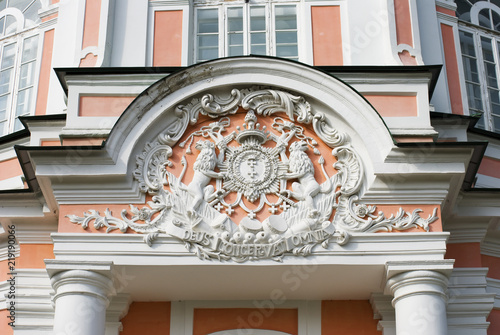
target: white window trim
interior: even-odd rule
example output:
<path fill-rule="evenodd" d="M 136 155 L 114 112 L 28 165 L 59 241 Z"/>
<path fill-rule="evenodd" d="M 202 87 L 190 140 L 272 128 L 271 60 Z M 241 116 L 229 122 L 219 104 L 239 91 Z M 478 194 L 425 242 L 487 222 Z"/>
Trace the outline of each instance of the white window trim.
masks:
<path fill-rule="evenodd" d="M 209 308 L 213 309 L 222 308 L 252 308 L 262 312 L 265 308 L 288 309 L 297 309 L 298 313 L 298 335 L 321 334 L 321 301 L 317 300 L 313 301 L 298 300 L 286 300 L 282 301 L 278 304 L 273 304 L 271 300 L 259 301 L 261 300 L 247 301 L 171 301 L 170 330 L 170 334 L 187 335 L 193 335 L 194 310 L 198 308 Z M 269 308 L 267 304 L 271 304 Z"/>
<path fill-rule="evenodd" d="M 38 88 L 41 65 L 41 60 L 43 51 L 44 31 L 40 29 L 40 24 L 25 29 L 17 20 L 18 26 L 16 32 L 2 37 L 0 40 L 0 63 L 3 58 L 3 50 L 5 46 L 16 42 L 16 54 L 13 69 L 14 69 L 12 86 L 10 91 L 11 97 L 8 102 L 6 111 L 7 115 L 7 128 L 5 133 L 0 133 L 0 137 L 14 132 L 16 113 L 15 109 L 19 92 L 18 87 L 21 68 L 20 64 L 22 55 L 22 48 L 26 39 L 34 36 L 38 36 L 38 40 L 33 82 L 33 91 L 30 100 L 30 110 L 28 114 L 24 114 L 23 116 L 34 115 L 36 110 L 36 102 L 38 94 Z M 6 8 L 0 12 L 0 19 L 9 15 L 15 16 L 18 21 L 21 17 L 24 23 L 24 16 L 17 8 Z"/>
<path fill-rule="evenodd" d="M 478 2 L 471 7 L 470 14 L 471 22 L 459 21 L 458 32 L 463 31 L 473 35 L 474 45 L 476 56 L 483 109 L 485 130 L 498 132 L 500 129 L 495 129 L 493 119 L 487 83 L 487 79 L 481 45 L 481 37 L 485 37 L 492 40 L 492 50 L 495 60 L 495 68 L 497 79 L 498 90 L 500 91 L 500 47 L 497 45 L 500 44 L 500 33 L 479 25 L 478 15 L 481 10 L 486 8 L 495 11 L 500 15 L 500 8 L 489 2 L 485 1 L 483 2 Z M 465 70 L 463 67 L 463 54 L 461 49 L 459 53 L 460 57 L 459 67 L 462 75 L 461 84 L 467 97 L 469 94 L 465 80 Z M 467 98 L 464 104 L 468 114 L 471 112 Z"/>
<path fill-rule="evenodd" d="M 243 31 L 244 41 L 244 55 L 251 54 L 248 50 L 248 42 L 247 37 L 250 28 L 248 20 L 249 14 L 249 8 L 252 6 L 266 6 L 266 27 L 269 27 L 266 39 L 268 44 L 266 54 L 270 56 L 276 56 L 275 39 L 275 20 L 274 18 L 276 6 L 295 5 L 296 9 L 298 56 L 297 54 L 298 61 L 302 61 L 306 59 L 306 55 L 300 46 L 303 45 L 303 34 L 302 30 L 304 18 L 303 8 L 304 4 L 301 0 L 257 0 L 250 3 L 241 0 L 228 3 L 223 1 L 218 1 L 209 3 L 201 1 L 195 2 L 193 8 L 193 22 L 192 26 L 193 32 L 192 36 L 194 36 L 191 48 L 191 59 L 193 64 L 198 63 L 197 54 L 197 42 L 198 32 L 197 28 L 198 16 L 198 10 L 202 9 L 217 8 L 219 21 L 218 43 L 218 57 L 228 57 L 228 44 L 226 40 L 227 34 L 227 9 L 233 7 L 243 7 L 244 12 L 243 17 L 244 33 Z M 268 7 L 271 7 L 270 11 Z"/>
<path fill-rule="evenodd" d="M 189 17 L 190 11 L 190 5 L 180 5 L 174 2 L 173 4 L 168 1 L 162 1 L 159 0 L 155 1 L 149 1 L 148 18 L 148 32 L 146 48 L 146 66 L 153 66 L 155 22 L 155 12 L 160 11 L 182 11 L 182 33 L 181 62 L 181 66 L 186 66 L 190 65 L 189 60 L 193 58 L 193 56 L 190 51 L 192 49 L 190 44 L 191 36 L 193 35 Z"/>

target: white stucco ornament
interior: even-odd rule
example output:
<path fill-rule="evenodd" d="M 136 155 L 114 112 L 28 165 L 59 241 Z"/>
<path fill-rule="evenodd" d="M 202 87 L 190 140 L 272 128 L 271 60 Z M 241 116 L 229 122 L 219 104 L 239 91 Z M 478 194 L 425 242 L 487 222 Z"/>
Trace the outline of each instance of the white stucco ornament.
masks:
<path fill-rule="evenodd" d="M 153 142 L 146 145 L 141 155 L 137 156 L 137 168 L 133 175 L 139 183 L 141 191 L 153 195 L 147 206 L 140 209 L 131 205 L 130 210 L 122 209 L 121 218 L 115 218 L 108 209 L 103 216 L 93 209 L 81 217 L 70 214 L 69 219 L 86 229 L 91 221 L 96 228 L 106 227 L 107 232 L 117 229 L 125 233 L 129 229 L 146 235 L 145 240 L 150 246 L 159 233 L 167 234 L 185 242 L 187 248 L 203 259 L 233 260 L 238 262 L 261 259 L 281 260 L 284 255 L 307 256 L 322 247 L 327 248 L 331 240 L 342 245 L 348 242 L 351 233 L 403 230 L 418 226 L 428 231 L 430 223 L 436 220 L 436 211 L 426 219 L 420 218 L 418 208 L 410 214 L 400 209 L 397 215 L 388 218 L 381 212 L 375 214 L 376 206 L 369 206 L 358 201 L 358 194 L 364 178 L 363 167 L 347 136 L 336 131 L 321 112 L 315 112 L 304 98 L 278 89 L 251 88 L 243 90 L 233 89 L 227 99 L 209 93 L 176 109 L 177 119 Z M 311 124 L 317 136 L 332 149 L 331 154 L 336 161 L 332 167 L 338 172 L 328 175 L 317 141 L 308 136 L 301 124 Z M 178 176 L 170 171 L 174 164 L 170 159 L 174 150 L 180 149 L 188 155 L 197 154 L 191 166 L 184 155 L 181 160 L 183 167 Z M 191 132 L 183 142 L 179 143 L 189 124 L 196 124 L 200 114 L 213 118 L 215 122 Z M 235 114 L 241 108 L 247 111 L 243 124 L 233 124 L 230 115 Z M 325 181 L 320 184 L 315 177 L 315 170 L 319 165 Z M 247 214 L 236 223 L 232 218 L 236 209 Z M 270 128 L 259 125 L 259 118 L 271 118 Z M 184 180 L 188 169 L 192 170 L 192 179 L 188 182 Z M 317 166 L 310 157 L 318 156 Z M 256 218 L 268 215 L 261 222 Z M 197 152 L 192 151 L 193 142 Z"/>

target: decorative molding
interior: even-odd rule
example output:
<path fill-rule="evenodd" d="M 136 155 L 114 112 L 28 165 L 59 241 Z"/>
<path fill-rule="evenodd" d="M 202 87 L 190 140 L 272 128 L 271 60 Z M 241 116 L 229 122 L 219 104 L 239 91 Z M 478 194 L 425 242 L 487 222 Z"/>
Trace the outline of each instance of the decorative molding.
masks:
<path fill-rule="evenodd" d="M 160 233 L 165 233 L 184 241 L 187 248 L 203 259 L 232 260 L 238 262 L 255 259 L 271 258 L 280 262 L 285 254 L 308 256 L 319 243 L 326 249 L 331 239 L 342 245 L 347 243 L 352 233 L 371 233 L 381 231 L 404 230 L 416 227 L 429 231 L 429 224 L 435 221 L 437 209 L 426 219 L 420 217 L 420 208 L 407 213 L 401 208 L 395 216 L 386 217 L 382 212 L 376 213 L 376 207 L 359 202 L 359 193 L 365 177 L 361 160 L 351 145 L 348 136 L 336 130 L 321 112 L 315 112 L 304 98 L 285 91 L 260 87 L 239 90 L 235 88 L 225 96 L 209 94 L 191 100 L 188 104 L 176 106 L 176 117 L 154 141 L 146 144 L 143 151 L 137 158 L 137 169 L 133 172 L 141 191 L 153 196 L 147 207 L 140 208 L 130 205 L 130 212 L 122 209 L 121 218 L 115 218 L 107 208 L 103 217 L 97 210 L 91 210 L 83 216 L 67 215 L 71 222 L 81 224 L 85 230 L 92 221 L 96 230 L 105 227 L 107 232 L 117 229 L 124 233 L 129 229 L 146 235 L 144 241 L 150 246 Z M 181 182 L 188 167 L 184 155 L 181 161 L 183 168 L 178 177 L 167 170 L 174 165 L 169 159 L 172 155 L 174 146 L 184 134 L 188 125 L 197 123 L 200 114 L 218 120 L 189 134 L 186 140 L 178 144 L 179 150 L 186 148 L 184 153 L 191 156 L 194 139 L 200 138 L 194 147 L 200 151 L 192 167 L 194 174 L 189 186 Z M 332 148 L 332 155 L 336 162 L 332 165 L 338 172 L 330 178 L 324 168 L 325 159 L 321 154 L 314 139 L 305 135 L 303 127 L 295 123 L 312 124 L 314 131 L 325 144 Z M 247 110 L 246 121 L 224 137 L 231 125 L 230 117 L 240 108 Z M 319 185 L 314 175 L 314 164 L 306 153 L 309 148 L 316 155 L 326 181 Z M 271 117 L 278 112 L 286 113 L 288 120 L 276 116 L 270 128 L 260 127 L 257 117 Z M 237 224 L 230 217 L 236 206 L 249 214 Z M 262 222 L 255 219 L 257 214 L 263 211 L 265 205 L 269 206 L 270 216 Z M 237 198 L 228 202 L 226 198 L 230 193 Z M 289 188 L 287 180 L 297 180 Z M 246 203 L 255 203 L 255 207 L 249 208 Z M 278 200 L 270 200 L 267 195 L 272 195 Z M 215 179 L 215 186 L 209 183 Z"/>
<path fill-rule="evenodd" d="M 392 304 L 392 296 L 387 295 L 380 293 L 373 293 L 370 297 L 370 302 L 374 315 L 374 319 L 378 319 L 377 330 L 381 331 L 385 334 L 387 334 L 391 331 L 395 331 L 396 324 L 395 323 L 395 310 Z"/>
<path fill-rule="evenodd" d="M 486 320 L 493 307 L 495 294 L 487 292 L 487 282 L 486 275 L 488 268 L 458 268 L 454 269 L 449 279 L 448 290 L 448 303 L 447 312 L 449 329 L 467 329 L 471 335 L 479 329 L 487 329 L 489 324 Z"/>

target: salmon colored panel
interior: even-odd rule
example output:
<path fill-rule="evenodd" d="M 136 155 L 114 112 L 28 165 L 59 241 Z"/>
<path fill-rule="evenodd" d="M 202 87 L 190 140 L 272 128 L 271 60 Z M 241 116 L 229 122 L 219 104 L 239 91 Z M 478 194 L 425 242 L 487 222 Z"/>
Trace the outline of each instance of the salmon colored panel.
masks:
<path fill-rule="evenodd" d="M 99 38 L 100 15 L 101 7 L 101 0 L 86 0 L 85 11 L 84 27 L 83 31 L 82 50 L 88 47 L 98 46 Z"/>
<path fill-rule="evenodd" d="M 395 12 L 396 27 L 397 39 L 397 44 L 406 44 L 413 47 L 412 29 L 411 22 L 411 17 L 409 0 L 394 0 Z"/>
<path fill-rule="evenodd" d="M 454 16 L 455 18 L 456 14 L 455 11 L 438 6 L 436 6 L 436 11 L 438 12 L 452 16 Z"/>
<path fill-rule="evenodd" d="M 67 146 L 91 146 L 102 145 L 102 142 L 106 140 L 106 138 L 65 138 L 67 139 L 63 139 L 63 141 L 62 145 Z"/>
<path fill-rule="evenodd" d="M 61 146 L 61 144 L 60 140 L 42 140 L 40 145 L 43 146 Z"/>
<path fill-rule="evenodd" d="M 410 54 L 407 50 L 402 51 L 404 52 L 399 52 L 398 55 L 403 65 L 418 65 L 415 57 Z"/>
<path fill-rule="evenodd" d="M 379 95 L 367 94 L 363 96 L 368 100 L 381 116 L 386 117 L 414 117 L 418 116 L 417 101 L 416 96 L 385 95 Z"/>
<path fill-rule="evenodd" d="M 97 64 L 98 56 L 93 54 L 94 53 L 88 53 L 84 58 L 80 60 L 80 61 L 79 67 L 93 67 Z"/>
<path fill-rule="evenodd" d="M 480 166 L 478 170 L 478 173 L 484 175 L 496 178 L 500 178 L 500 160 L 498 159 L 493 158 L 489 157 L 483 157 Z"/>
<path fill-rule="evenodd" d="M 51 0 L 51 4 L 54 4 L 59 3 L 60 0 Z"/>
<path fill-rule="evenodd" d="M 447 76 L 451 105 L 452 113 L 462 115 L 463 113 L 462 96 L 461 92 L 460 81 L 457 58 L 453 28 L 451 26 L 441 23 L 441 27 L 443 46 L 445 57 L 445 65 Z"/>
<path fill-rule="evenodd" d="M 42 55 L 40 72 L 38 90 L 36 104 L 35 115 L 45 115 L 46 113 L 50 77 L 52 69 L 52 59 L 54 36 L 54 29 L 50 29 L 44 33 L 44 39 Z"/>
<path fill-rule="evenodd" d="M 10 262 L 6 259 L 1 261 L 0 262 L 0 282 L 4 281 L 9 277 L 7 274 L 9 271 L 9 266 L 8 262 Z"/>
<path fill-rule="evenodd" d="M 369 302 L 364 300 L 345 300 L 341 301 L 322 301 L 321 320 L 321 335 L 335 335 L 339 334 L 346 335 L 381 335 L 382 333 L 377 330 L 378 321 L 373 318 L 373 311 Z"/>
<path fill-rule="evenodd" d="M 20 244 L 20 255 L 17 259 L 16 266 L 18 268 L 32 268 L 41 269 L 45 268 L 44 259 L 54 259 L 53 246 L 52 244 Z"/>
<path fill-rule="evenodd" d="M 62 145 L 65 146 L 91 146 L 102 145 L 103 141 L 107 140 L 104 138 L 98 137 L 100 138 L 69 138 L 63 139 Z"/>
<path fill-rule="evenodd" d="M 183 10 L 177 10 L 175 11 L 155 11 L 154 32 L 153 65 L 156 66 L 181 66 L 182 54 L 182 22 Z"/>
<path fill-rule="evenodd" d="M 5 335 L 12 335 L 13 333 L 13 328 L 7 324 L 11 321 L 7 318 L 9 315 L 9 311 L 5 310 L 0 310 L 0 334 Z"/>
<path fill-rule="evenodd" d="M 42 18 L 42 22 L 45 22 L 58 17 L 58 13 L 56 13 L 51 15 L 50 15 Z"/>
<path fill-rule="evenodd" d="M 135 98 L 135 96 L 81 96 L 80 98 L 78 115 L 84 117 L 116 116 L 120 116 L 123 112 L 128 106 Z"/>
<path fill-rule="evenodd" d="M 267 305 L 259 309 L 255 308 L 240 308 L 194 309 L 193 322 L 193 335 L 204 335 L 219 331 L 234 329 L 264 329 L 284 332 L 293 335 L 298 335 L 298 311 L 295 309 L 276 309 L 269 299 L 269 308 Z"/>
<path fill-rule="evenodd" d="M 3 161 L 0 162 L 0 180 L 4 180 L 18 176 L 22 176 L 23 174 L 21 166 L 17 158 L 14 158 Z"/>
<path fill-rule="evenodd" d="M 341 15 L 339 6 L 311 6 L 311 14 L 313 41 L 313 49 L 314 65 L 343 65 L 342 43 L 341 28 Z"/>
<path fill-rule="evenodd" d="M 156 335 L 170 335 L 170 326 L 171 302 L 134 302 L 130 305 L 128 313 L 121 321 L 123 326 L 123 330 L 119 335 L 135 335 L 139 334 Z"/>
<path fill-rule="evenodd" d="M 498 257 L 491 256 L 487 255 L 481 255 L 482 267 L 488 267 L 489 269 L 488 274 L 487 272 L 487 277 L 491 278 L 498 279 L 500 280 L 500 258 Z"/>
<path fill-rule="evenodd" d="M 475 243 L 459 243 L 447 244 L 447 250 L 445 256 L 446 259 L 455 259 L 454 267 L 481 267 L 482 263 L 480 251 L 480 243 L 479 242 Z"/>
<path fill-rule="evenodd" d="M 434 142 L 433 138 L 431 137 L 402 137 L 394 136 L 394 139 L 399 143 L 403 143 L 424 142 Z"/>
<path fill-rule="evenodd" d="M 405 204 L 404 206 L 396 205 L 377 205 L 375 213 L 382 211 L 386 217 L 390 217 L 392 215 L 396 216 L 401 207 L 406 213 L 410 214 L 416 209 L 420 209 L 419 216 L 426 219 L 433 214 L 433 210 L 437 208 L 436 215 L 438 219 L 429 225 L 429 232 L 442 232 L 442 225 L 440 209 L 439 205 L 409 204 Z M 393 230 L 393 232 L 424 232 L 425 230 L 423 228 L 417 227 L 401 231 Z"/>
<path fill-rule="evenodd" d="M 496 335 L 500 334 L 500 310 L 496 309 L 493 309 L 490 313 L 487 319 L 488 322 L 490 322 L 487 332 L 488 335 Z"/>

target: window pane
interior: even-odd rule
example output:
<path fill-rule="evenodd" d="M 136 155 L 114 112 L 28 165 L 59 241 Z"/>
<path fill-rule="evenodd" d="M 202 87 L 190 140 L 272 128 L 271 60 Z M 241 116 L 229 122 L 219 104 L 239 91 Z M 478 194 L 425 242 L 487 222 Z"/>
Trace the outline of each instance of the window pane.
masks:
<path fill-rule="evenodd" d="M 7 122 L 0 122 L 0 136 L 6 135 L 7 133 Z"/>
<path fill-rule="evenodd" d="M 10 92 L 10 83 L 12 79 L 12 74 L 13 70 L 11 69 L 7 69 L 9 70 L 4 70 L 0 72 L 0 94 L 4 94 Z"/>
<path fill-rule="evenodd" d="M 227 9 L 228 17 L 228 31 L 231 32 L 242 32 L 243 30 L 243 8 L 241 7 L 234 8 L 232 7 Z"/>
<path fill-rule="evenodd" d="M 198 33 L 218 33 L 218 9 L 198 9 Z"/>
<path fill-rule="evenodd" d="M 229 45 L 243 45 L 243 34 L 241 33 L 234 33 L 230 34 L 228 39 L 229 41 Z"/>
<path fill-rule="evenodd" d="M 14 132 L 25 128 L 23 126 L 22 124 L 18 118 L 15 119 L 14 128 Z"/>
<path fill-rule="evenodd" d="M 459 19 L 462 20 L 470 22 L 470 13 L 471 5 L 470 1 L 466 0 L 456 0 L 457 8 L 456 12 Z"/>
<path fill-rule="evenodd" d="M 491 29 L 490 12 L 490 10 L 486 8 L 480 11 L 478 15 L 479 25 L 489 29 Z"/>
<path fill-rule="evenodd" d="M 251 53 L 255 55 L 266 55 L 266 46 L 264 45 L 252 45 L 251 48 Z"/>
<path fill-rule="evenodd" d="M 465 57 L 463 57 L 463 62 L 465 78 L 466 80 L 476 82 L 474 83 L 479 83 L 479 79 L 477 65 L 476 59 Z"/>
<path fill-rule="evenodd" d="M 203 60 L 207 60 L 214 59 L 218 57 L 218 48 L 209 48 L 205 49 L 199 49 L 198 52 L 198 59 L 199 61 Z"/>
<path fill-rule="evenodd" d="M 4 33 L 5 23 L 5 17 L 2 17 L 0 20 L 0 37 L 3 37 Z"/>
<path fill-rule="evenodd" d="M 1 67 L 1 69 L 5 69 L 13 66 L 14 65 L 16 49 L 16 43 L 14 43 L 4 47 L 2 58 Z"/>
<path fill-rule="evenodd" d="M 37 54 L 38 40 L 38 36 L 31 36 L 33 37 L 26 38 L 23 43 L 22 60 L 23 63 L 29 61 L 36 59 Z"/>
<path fill-rule="evenodd" d="M 463 54 L 468 55 L 474 57 L 476 56 L 474 46 L 473 34 L 462 31 L 460 31 L 460 40 L 461 50 Z"/>
<path fill-rule="evenodd" d="M 500 117 L 493 116 L 492 119 L 493 123 L 493 127 L 494 127 L 493 131 L 499 132 L 500 130 Z"/>
<path fill-rule="evenodd" d="M 39 22 L 40 20 L 38 13 L 38 12 L 41 8 L 41 2 L 38 0 L 36 0 L 29 8 L 28 7 L 24 13 L 25 19 L 25 23 L 26 27 L 30 27 Z"/>
<path fill-rule="evenodd" d="M 243 55 L 243 47 L 242 45 L 240 46 L 229 46 L 228 49 L 228 56 L 238 56 Z"/>
<path fill-rule="evenodd" d="M 9 35 L 15 33 L 17 30 L 17 21 L 14 16 L 10 15 L 7 15 L 5 18 L 5 35 Z"/>
<path fill-rule="evenodd" d="M 18 9 L 22 12 L 24 12 L 26 8 L 33 0 L 10 0 L 9 3 L 9 7 L 14 7 Z"/>
<path fill-rule="evenodd" d="M 31 97 L 31 93 L 33 89 L 34 88 L 28 88 L 30 89 L 23 90 L 18 92 L 16 108 L 16 116 L 24 115 L 29 113 L 30 109 Z"/>
<path fill-rule="evenodd" d="M 281 57 L 296 57 L 298 53 L 297 50 L 297 46 L 295 45 L 290 46 L 286 45 L 282 46 L 281 45 L 277 45 L 276 50 L 276 56 Z"/>
<path fill-rule="evenodd" d="M 264 6 L 254 6 L 250 7 L 250 30 L 253 31 L 265 31 L 266 29 L 265 8 Z"/>
<path fill-rule="evenodd" d="M 481 37 L 481 45 L 483 56 L 483 58 L 485 61 L 494 62 L 494 59 L 492 49 L 491 40 L 487 38 L 483 37 Z"/>
<path fill-rule="evenodd" d="M 218 47 L 218 35 L 200 35 L 202 36 L 198 36 L 198 46 L 201 47 Z"/>
<path fill-rule="evenodd" d="M 497 88 L 496 70 L 495 65 L 496 64 L 490 63 L 485 63 L 485 68 L 487 79 L 487 85 L 490 87 Z"/>
<path fill-rule="evenodd" d="M 276 35 L 276 42 L 279 44 L 287 43 L 291 43 L 296 44 L 297 42 L 297 33 L 293 31 L 289 32 L 277 32 Z"/>
<path fill-rule="evenodd" d="M 275 16 L 276 20 L 275 25 L 277 30 L 286 29 L 297 29 L 296 14 L 296 10 L 295 6 L 275 6 Z"/>
<path fill-rule="evenodd" d="M 265 45 L 266 43 L 266 33 L 252 33 L 251 36 L 251 44 L 253 45 L 260 44 Z"/>
<path fill-rule="evenodd" d="M 35 64 L 37 64 L 33 61 L 22 65 L 21 67 L 18 90 L 19 89 L 20 89 L 33 85 L 34 81 L 35 71 Z"/>
<path fill-rule="evenodd" d="M 475 84 L 467 83 L 466 85 L 468 96 L 469 109 L 481 110 L 483 109 L 482 105 L 482 101 L 481 94 L 480 86 Z"/>
<path fill-rule="evenodd" d="M 478 128 L 485 129 L 485 118 L 484 114 L 481 114 L 481 116 L 477 123 L 476 122 L 476 127 Z"/>
<path fill-rule="evenodd" d="M 6 110 L 7 108 L 7 102 L 9 95 L 5 95 L 0 97 L 0 121 L 2 121 L 6 120 L 7 116 Z"/>

